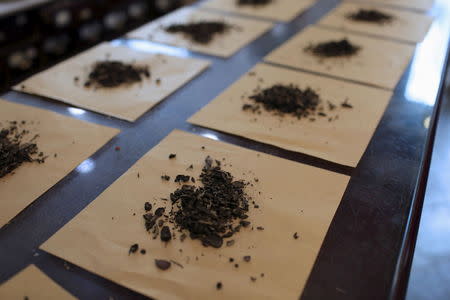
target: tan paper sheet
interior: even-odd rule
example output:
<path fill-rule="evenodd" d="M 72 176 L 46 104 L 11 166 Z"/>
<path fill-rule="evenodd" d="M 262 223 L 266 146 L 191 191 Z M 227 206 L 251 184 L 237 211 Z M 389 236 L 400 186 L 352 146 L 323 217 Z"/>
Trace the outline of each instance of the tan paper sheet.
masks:
<path fill-rule="evenodd" d="M 114 46 L 104 43 L 61 63 L 45 71 L 35 75 L 14 87 L 16 90 L 47 97 L 97 112 L 133 122 L 152 107 L 206 69 L 209 63 L 203 60 L 176 57 L 138 51 L 124 46 Z M 148 65 L 151 73 L 151 78 L 146 78 L 140 83 L 129 86 L 106 89 L 85 88 L 84 84 L 93 65 L 96 61 L 106 59 L 123 61 L 129 63 L 134 62 L 138 65 Z M 80 77 L 77 83 L 74 77 Z M 160 84 L 155 83 L 160 78 Z"/>
<path fill-rule="evenodd" d="M 340 5 L 326 16 L 320 20 L 319 25 L 328 26 L 351 32 L 366 33 L 382 37 L 386 37 L 413 43 L 422 41 L 428 31 L 432 21 L 431 17 L 418 13 L 383 7 L 346 2 Z M 369 10 L 374 9 L 393 16 L 393 20 L 388 23 L 381 24 L 366 22 L 356 22 L 346 17 L 351 13 L 355 13 L 360 9 L 365 9 Z"/>
<path fill-rule="evenodd" d="M 68 300 L 76 299 L 36 267 L 31 265 L 26 268 L 7 281 L 0 285 L 0 299 L 9 300 L 21 300 L 25 299 L 34 300 L 47 300 L 52 299 L 63 300 L 67 299 Z"/>
<path fill-rule="evenodd" d="M 139 28 L 126 35 L 131 38 L 148 39 L 152 41 L 185 48 L 202 53 L 223 57 L 229 57 L 267 31 L 272 28 L 273 23 L 265 21 L 254 20 L 241 17 L 231 16 L 200 9 L 186 7 L 177 10 L 165 16 Z M 165 32 L 164 27 L 174 24 L 180 24 L 196 21 L 222 21 L 237 26 L 224 34 L 218 35 L 208 44 L 204 45 L 193 42 L 182 34 L 173 34 Z"/>
<path fill-rule="evenodd" d="M 42 245 L 42 249 L 142 294 L 160 299 L 296 299 L 301 293 L 347 184 L 349 177 L 212 140 L 175 130 L 152 150 L 148 153 L 76 217 Z M 246 188 L 260 206 L 249 211 L 249 220 L 255 226 L 264 226 L 264 231 L 246 228 L 232 238 L 236 241 L 233 246 L 216 249 L 203 247 L 199 241 L 188 238 L 182 243 L 178 238 L 164 245 L 160 240 L 153 240 L 145 230 L 142 215 L 144 202 L 149 201 L 156 207 L 170 205 L 159 198 L 168 197 L 179 185 L 172 181 L 176 174 L 199 175 L 207 154 L 216 159 L 225 158 L 224 169 L 231 172 L 238 179 L 251 180 L 254 185 Z M 174 265 L 167 271 L 158 270 L 154 264 L 154 258 L 171 259 L 182 264 L 184 269 Z M 146 255 L 138 253 L 128 256 L 128 250 L 135 242 L 148 251 Z M 173 177 L 171 182 L 163 182 L 160 176 L 166 174 Z M 219 281 L 223 283 L 223 289 L 217 292 L 215 284 Z M 251 262 L 243 262 L 243 255 L 251 255 Z M 176 159 L 168 160 L 169 153 L 177 153 Z M 240 267 L 236 268 L 229 261 L 231 256 Z M 185 170 L 190 164 L 194 166 L 193 171 Z M 258 277 L 255 282 L 250 281 L 250 276 Z M 297 240 L 292 237 L 295 232 L 300 236 Z"/>
<path fill-rule="evenodd" d="M 362 2 L 374 4 L 379 4 L 392 6 L 402 8 L 410 8 L 425 11 L 429 10 L 433 5 L 434 4 L 434 0 L 346 0 L 344 1 L 358 2 Z"/>
<path fill-rule="evenodd" d="M 250 72 L 254 76 L 245 75 L 214 100 L 189 119 L 190 123 L 237 135 L 290 150 L 304 153 L 349 166 L 356 166 L 364 152 L 392 95 L 392 92 L 317 76 L 263 64 L 259 64 Z M 261 115 L 242 110 L 242 104 L 253 103 L 248 98 L 256 87 L 267 88 L 278 83 L 287 84 L 294 84 L 302 88 L 310 87 L 316 90 L 327 108 L 327 100 L 338 106 L 332 111 L 325 110 L 327 117 L 315 117 L 314 123 L 308 119 L 299 119 L 285 114 L 283 119 L 269 112 L 262 110 Z M 343 108 L 339 106 L 347 98 L 353 109 Z M 331 121 L 327 119 L 337 115 L 339 119 Z"/>
<path fill-rule="evenodd" d="M 297 16 L 314 4 L 315 0 L 273 0 L 273 2 L 267 5 L 259 7 L 260 6 L 240 6 L 236 4 L 236 0 L 211 0 L 204 2 L 202 7 L 224 11 L 248 16 L 265 18 L 277 21 L 288 22 L 292 20 Z"/>
<path fill-rule="evenodd" d="M 266 61 L 287 66 L 316 72 L 364 83 L 389 89 L 394 89 L 407 66 L 414 52 L 414 46 L 412 45 L 395 42 L 353 34 L 350 34 L 322 27 L 310 26 L 295 36 L 265 57 Z M 340 40 L 346 38 L 352 43 L 361 47 L 360 51 L 355 55 L 351 57 L 324 58 L 323 59 L 303 50 L 310 45 L 323 42 Z"/>
<path fill-rule="evenodd" d="M 101 147 L 120 131 L 78 120 L 52 112 L 0 100 L 0 121 L 5 127 L 8 121 L 20 121 L 24 120 L 28 122 L 23 128 L 30 130 L 30 135 L 40 134 L 36 142 L 40 150 L 48 157 L 44 164 L 30 163 L 25 163 L 14 171 L 14 174 L 10 174 L 0 179 L 0 193 L 1 197 L 0 206 L 0 227 L 2 227 L 38 197 L 45 192 Z"/>

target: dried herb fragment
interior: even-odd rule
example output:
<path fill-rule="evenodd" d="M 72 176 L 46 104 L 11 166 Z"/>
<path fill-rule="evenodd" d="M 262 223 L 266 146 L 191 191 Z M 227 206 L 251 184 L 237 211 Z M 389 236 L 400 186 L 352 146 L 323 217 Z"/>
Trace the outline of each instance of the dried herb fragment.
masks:
<path fill-rule="evenodd" d="M 170 262 L 174 264 L 183 269 L 185 267 L 180 263 L 179 262 L 172 260 L 170 260 Z"/>
<path fill-rule="evenodd" d="M 349 102 L 348 104 L 348 99 L 346 99 L 342 104 L 341 102 L 341 107 L 346 108 L 353 108 L 353 107 Z"/>
<path fill-rule="evenodd" d="M 170 180 L 170 176 L 166 175 L 162 175 L 161 178 L 162 179 L 166 181 L 169 181 Z"/>
<path fill-rule="evenodd" d="M 251 256 L 247 255 L 248 256 L 244 256 L 243 259 L 245 262 L 250 262 L 251 260 Z"/>
<path fill-rule="evenodd" d="M 145 255 L 146 254 L 146 250 L 145 249 L 141 249 L 140 252 L 141 254 Z"/>
<path fill-rule="evenodd" d="M 163 226 L 160 233 L 160 237 L 161 241 L 165 242 L 169 242 L 172 238 L 171 232 L 169 227 L 167 226 Z"/>
<path fill-rule="evenodd" d="M 129 255 L 138 251 L 139 247 L 139 245 L 137 244 L 132 244 L 134 245 L 130 246 L 129 252 L 128 255 Z"/>
<path fill-rule="evenodd" d="M 229 247 L 233 246 L 235 242 L 234 240 L 229 240 L 226 242 L 226 246 Z"/>
<path fill-rule="evenodd" d="M 171 266 L 171 262 L 170 262 L 166 260 L 159 259 L 155 259 L 155 263 L 156 267 L 160 269 L 161 270 L 166 270 L 170 268 Z"/>
<path fill-rule="evenodd" d="M 391 22 L 394 18 L 393 16 L 374 9 L 360 9 L 356 12 L 354 12 L 347 15 L 347 18 L 353 21 L 362 22 L 367 22 L 381 24 L 385 24 Z"/>
<path fill-rule="evenodd" d="M 23 164 L 29 162 L 44 163 L 47 157 L 46 158 L 42 152 L 39 152 L 37 144 L 33 142 L 39 137 L 36 135 L 27 142 L 26 137 L 29 133 L 29 131 L 24 129 L 20 129 L 17 121 L 9 122 L 9 127 L 0 129 L 0 178 L 1 178 L 11 173 Z"/>
<path fill-rule="evenodd" d="M 217 291 L 218 290 L 222 289 L 223 285 L 222 282 L 217 282 L 216 287 Z"/>
<path fill-rule="evenodd" d="M 163 207 L 159 207 L 161 208 L 157 208 L 155 211 L 155 215 L 159 217 L 160 217 L 164 214 L 165 210 L 165 208 Z"/>
<path fill-rule="evenodd" d="M 181 182 L 185 183 L 189 181 L 191 177 L 187 175 L 185 175 L 179 174 L 181 175 L 177 175 L 174 181 L 175 182 Z"/>
<path fill-rule="evenodd" d="M 109 61 L 99 61 L 94 64 L 91 71 L 88 76 L 88 80 L 84 84 L 85 87 L 89 87 L 93 86 L 97 88 L 111 88 L 120 86 L 124 85 L 128 85 L 142 81 L 144 76 L 148 78 L 150 77 L 150 74 L 148 66 L 135 66 L 118 61 Z"/>
<path fill-rule="evenodd" d="M 165 31 L 169 33 L 182 33 L 187 37 L 194 42 L 201 44 L 209 44 L 216 35 L 226 33 L 232 26 L 227 24 L 222 21 L 198 21 L 200 22 L 195 22 L 183 24 L 174 24 L 169 26 L 165 28 Z"/>
<path fill-rule="evenodd" d="M 240 6 L 250 6 L 248 5 L 255 6 L 263 6 L 271 3 L 273 1 L 271 0 L 237 0 L 237 4 Z"/>
<path fill-rule="evenodd" d="M 169 159 L 173 159 L 176 158 L 176 154 L 170 154 L 169 157 Z"/>
<path fill-rule="evenodd" d="M 294 239 L 298 239 L 299 237 L 297 232 L 295 232 L 293 236 Z"/>
<path fill-rule="evenodd" d="M 258 279 L 255 277 L 251 276 L 250 278 L 252 282 L 254 282 Z"/>
<path fill-rule="evenodd" d="M 153 208 L 152 207 L 151 203 L 147 202 L 145 202 L 144 207 L 145 211 L 149 211 Z"/>
<path fill-rule="evenodd" d="M 325 58 L 334 57 L 346 57 L 354 55 L 358 53 L 361 48 L 358 46 L 354 45 L 346 39 L 340 40 L 333 40 L 324 42 L 309 46 L 304 49 L 305 52 L 309 52 L 316 56 Z"/>

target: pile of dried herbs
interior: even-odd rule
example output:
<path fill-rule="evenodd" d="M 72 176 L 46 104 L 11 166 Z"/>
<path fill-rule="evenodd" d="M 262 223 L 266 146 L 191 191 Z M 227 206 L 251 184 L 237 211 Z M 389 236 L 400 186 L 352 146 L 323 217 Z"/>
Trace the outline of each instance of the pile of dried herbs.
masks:
<path fill-rule="evenodd" d="M 329 57 L 345 57 L 351 56 L 357 54 L 360 49 L 360 47 L 352 44 L 351 42 L 346 39 L 341 39 L 343 40 L 333 41 L 335 40 L 320 43 L 306 47 L 304 50 L 313 54 L 317 56 L 326 58 Z"/>
<path fill-rule="evenodd" d="M 288 85 L 277 84 L 265 89 L 264 89 L 248 98 L 255 102 L 255 104 L 244 104 L 242 108 L 244 110 L 249 110 L 253 112 L 260 112 L 260 105 L 262 105 L 265 110 L 283 114 L 290 114 L 298 118 L 305 118 L 315 114 L 316 111 L 320 102 L 319 96 L 313 89 L 309 88 L 302 89 L 292 84 Z"/>
<path fill-rule="evenodd" d="M 361 22 L 366 22 L 382 24 L 391 22 L 393 20 L 393 16 L 374 9 L 367 10 L 365 9 L 360 9 L 356 12 L 354 12 L 347 15 L 347 18 L 354 21 Z"/>
<path fill-rule="evenodd" d="M 19 125 L 17 121 L 11 121 L 8 128 L 2 128 L 0 131 L 0 178 L 1 178 L 11 173 L 24 163 L 31 162 L 44 163 L 46 158 L 42 152 L 39 152 L 37 144 L 34 142 L 38 136 L 37 135 L 28 141 L 24 141 L 29 132 L 29 131 L 23 129 L 19 129 Z M 25 120 L 20 123 L 25 125 Z"/>
<path fill-rule="evenodd" d="M 272 2 L 272 0 L 236 0 L 238 5 L 244 5 L 261 6 L 266 5 Z"/>
<path fill-rule="evenodd" d="M 85 87 L 89 87 L 93 86 L 97 88 L 110 88 L 117 87 L 123 85 L 127 85 L 135 83 L 142 81 L 144 76 L 148 78 L 150 77 L 150 72 L 148 66 L 135 66 L 131 64 L 126 64 L 122 62 L 118 61 L 97 61 L 94 65 L 89 75 L 87 80 L 84 84 Z"/>
<path fill-rule="evenodd" d="M 210 246 L 218 249 L 223 245 L 224 239 L 231 237 L 243 227 L 248 227 L 251 223 L 247 220 L 249 208 L 249 198 L 244 191 L 247 183 L 241 180 L 235 180 L 231 174 L 221 169 L 220 161 L 212 159 L 208 156 L 205 160 L 204 166 L 200 175 L 201 186 L 196 186 L 192 184 L 184 184 L 170 194 L 171 211 L 164 216 L 165 208 L 157 208 L 154 213 L 150 212 L 152 207 L 147 204 L 146 208 L 147 212 L 144 216 L 146 230 L 152 232 L 157 236 L 159 231 L 160 240 L 167 242 L 172 239 L 172 233 L 166 222 L 172 223 L 175 229 L 181 232 L 187 231 L 191 239 L 199 239 L 205 247 Z M 184 233 L 180 237 L 181 241 L 187 237 Z M 190 182 L 195 183 L 192 176 Z"/>
<path fill-rule="evenodd" d="M 201 44 L 206 44 L 210 43 L 215 36 L 227 32 L 232 26 L 222 21 L 201 21 L 185 24 L 174 24 L 169 26 L 165 28 L 165 31 L 171 33 L 182 33 L 190 39 L 195 42 Z"/>

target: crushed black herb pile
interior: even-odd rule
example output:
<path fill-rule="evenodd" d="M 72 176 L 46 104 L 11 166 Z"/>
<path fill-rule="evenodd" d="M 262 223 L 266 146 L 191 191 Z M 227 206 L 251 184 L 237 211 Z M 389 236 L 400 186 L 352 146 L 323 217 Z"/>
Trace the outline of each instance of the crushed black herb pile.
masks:
<path fill-rule="evenodd" d="M 393 16 L 374 9 L 366 10 L 368 9 L 360 9 L 356 12 L 354 12 L 347 15 L 347 18 L 353 21 L 362 22 L 368 22 L 372 23 L 383 24 L 391 22 L 394 18 Z"/>
<path fill-rule="evenodd" d="M 248 5 L 255 6 L 263 6 L 271 3 L 273 1 L 271 0 L 236 0 L 236 3 L 240 6 Z"/>
<path fill-rule="evenodd" d="M 27 141 L 27 137 L 29 134 L 29 130 L 21 129 L 20 126 L 26 124 L 25 120 L 21 122 L 13 121 L 6 127 L 0 127 L 0 178 L 1 178 L 11 173 L 24 163 L 31 162 L 44 163 L 47 157 L 45 157 L 43 153 L 39 151 L 38 147 L 35 141 L 38 137 L 38 135 L 36 135 Z"/>
<path fill-rule="evenodd" d="M 347 57 L 352 56 L 358 53 L 361 47 L 354 45 L 350 41 L 346 39 L 336 41 L 334 40 L 311 45 L 305 48 L 304 51 L 312 53 L 313 55 L 325 58 L 334 57 Z"/>
<path fill-rule="evenodd" d="M 174 24 L 169 26 L 165 28 L 165 31 L 169 33 L 182 33 L 190 39 L 195 42 L 201 44 L 206 44 L 210 43 L 215 36 L 227 32 L 232 26 L 222 21 L 201 21 L 184 24 Z"/>
<path fill-rule="evenodd" d="M 257 104 L 244 104 L 242 108 L 244 110 L 249 110 L 253 112 L 259 112 L 262 105 L 265 110 L 274 112 L 291 114 L 300 119 L 315 114 L 320 101 L 319 95 L 315 91 L 310 88 L 302 89 L 292 84 L 288 85 L 276 84 L 271 87 L 264 89 L 249 97 L 252 100 Z"/>
<path fill-rule="evenodd" d="M 201 186 L 184 184 L 170 194 L 171 211 L 164 215 L 165 209 L 159 207 L 154 214 L 149 210 L 144 216 L 146 230 L 153 233 L 155 238 L 158 234 L 163 242 L 169 242 L 175 230 L 179 232 L 187 231 L 191 239 L 199 239 L 205 247 L 210 246 L 216 248 L 222 247 L 225 239 L 231 237 L 243 227 L 247 227 L 251 224 L 248 220 L 249 202 L 250 198 L 245 192 L 245 188 L 249 183 L 236 179 L 228 172 L 222 170 L 220 161 L 214 160 L 208 156 L 205 160 L 204 166 L 200 175 Z M 172 233 L 169 226 L 162 226 L 167 222 L 173 224 Z M 179 239 L 183 241 L 186 236 L 183 232 Z"/>
<path fill-rule="evenodd" d="M 128 85 L 142 81 L 144 77 L 149 78 L 150 76 L 150 72 L 148 66 L 135 66 L 132 64 L 128 64 L 118 61 L 99 61 L 94 64 L 86 82 L 84 84 L 85 87 L 108 88 L 119 87 L 117 86 Z"/>

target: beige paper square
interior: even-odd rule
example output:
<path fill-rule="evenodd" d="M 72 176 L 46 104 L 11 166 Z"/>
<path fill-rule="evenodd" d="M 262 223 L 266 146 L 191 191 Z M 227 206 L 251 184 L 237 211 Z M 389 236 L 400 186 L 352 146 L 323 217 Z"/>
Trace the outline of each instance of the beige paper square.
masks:
<path fill-rule="evenodd" d="M 95 152 L 120 131 L 78 120 L 52 112 L 0 100 L 0 124 L 6 125 L 7 121 L 28 121 L 22 128 L 30 130 L 30 135 L 40 134 L 36 142 L 40 150 L 48 157 L 44 164 L 30 163 L 25 163 L 15 170 L 14 174 L 10 174 L 0 179 L 0 193 L 1 197 L 0 206 L 0 228 L 8 222 L 41 195 L 63 178 L 77 166 Z"/>
<path fill-rule="evenodd" d="M 0 285 L 0 298 L 5 300 L 9 299 L 11 300 L 15 299 L 20 300 L 26 299 L 33 300 L 47 300 L 51 299 L 66 300 L 76 299 L 36 267 L 31 265 L 26 268 L 7 281 Z"/>
<path fill-rule="evenodd" d="M 425 11 L 429 10 L 433 5 L 434 4 L 434 0 L 346 0 L 344 1 L 355 2 L 362 2 L 374 4 L 379 4 L 392 6 L 402 8 L 410 8 Z"/>
<path fill-rule="evenodd" d="M 349 177 L 212 140 L 179 131 L 174 131 L 140 160 L 75 218 L 41 246 L 44 250 L 80 266 L 90 271 L 143 294 L 158 299 L 297 299 L 301 293 L 333 217 L 348 183 Z M 168 205 L 167 201 L 160 201 L 180 186 L 172 181 L 176 174 L 188 174 L 198 177 L 207 154 L 216 159 L 224 159 L 224 170 L 230 171 L 238 179 L 251 180 L 255 185 L 246 187 L 247 191 L 260 206 L 249 211 L 249 220 L 255 226 L 263 226 L 265 230 L 245 228 L 233 237 L 235 242 L 234 246 L 217 249 L 203 247 L 199 241 L 188 238 L 182 243 L 178 238 L 164 245 L 160 240 L 153 240 L 145 230 L 142 215 L 144 202 L 149 201 L 156 207 Z M 174 265 L 166 271 L 155 269 L 154 258 L 172 259 L 182 264 L 184 269 Z M 138 253 L 128 256 L 128 250 L 135 242 L 148 251 L 146 255 Z M 173 177 L 171 182 L 163 182 L 160 176 L 166 174 Z M 217 292 L 215 284 L 219 281 L 223 283 L 223 289 Z M 251 255 L 251 262 L 243 262 L 243 255 Z M 176 159 L 168 160 L 169 153 L 177 153 Z M 229 261 L 231 256 L 240 267 L 235 267 Z M 256 276 L 257 280 L 253 283 L 249 276 Z M 192 163 L 193 171 L 185 170 Z M 292 238 L 297 231 L 300 239 Z"/>
<path fill-rule="evenodd" d="M 353 34 L 350 34 L 321 27 L 310 26 L 295 36 L 265 57 L 265 60 L 274 63 L 287 66 L 316 72 L 351 80 L 389 89 L 394 89 L 407 66 L 414 52 L 414 45 L 400 43 Z M 333 40 L 340 40 L 346 38 L 352 43 L 361 47 L 360 51 L 355 55 L 351 57 L 321 58 L 303 50 L 310 45 Z"/>
<path fill-rule="evenodd" d="M 421 42 L 427 33 L 432 22 L 432 18 L 426 15 L 417 13 L 384 7 L 345 2 L 340 5 L 326 16 L 320 20 L 319 25 L 328 26 L 351 32 L 366 33 L 382 37 L 386 37 L 413 43 L 417 42 Z M 366 22 L 356 22 L 346 17 L 351 13 L 355 13 L 360 9 L 366 9 L 368 10 L 375 9 L 389 15 L 393 16 L 393 20 L 388 23 L 381 24 Z"/>
<path fill-rule="evenodd" d="M 240 6 L 236 4 L 238 0 L 212 0 L 204 2 L 202 7 L 240 14 L 248 16 L 265 18 L 277 21 L 288 22 L 292 20 L 304 11 L 314 4 L 315 0 L 274 0 L 270 3 L 261 7 L 244 5 Z"/>
<path fill-rule="evenodd" d="M 139 28 L 126 35 L 131 38 L 149 39 L 155 42 L 186 48 L 190 50 L 221 57 L 229 57 L 267 31 L 273 27 L 273 22 L 254 20 L 241 17 L 225 15 L 205 10 L 188 7 L 184 7 Z M 165 32 L 164 27 L 174 24 L 180 24 L 196 21 L 223 21 L 236 27 L 223 34 L 217 36 L 207 45 L 198 44 L 183 36 L 183 34 L 173 34 Z"/>
<path fill-rule="evenodd" d="M 104 43 L 33 76 L 13 88 L 16 90 L 47 97 L 97 112 L 129 121 L 134 121 L 148 110 L 206 69 L 209 63 L 203 60 L 187 58 L 182 58 L 138 51 L 124 46 L 114 46 Z M 96 60 L 118 60 L 129 63 L 136 62 L 137 65 L 148 65 L 151 73 L 151 78 L 146 78 L 141 82 L 129 86 L 103 89 L 85 88 L 84 84 L 92 67 Z M 74 77 L 80 77 L 77 83 Z M 155 83 L 160 78 L 160 84 Z"/>
<path fill-rule="evenodd" d="M 210 103 L 189 119 L 190 123 L 241 136 L 285 149 L 304 153 L 345 165 L 355 167 L 363 154 L 393 93 L 387 91 L 304 73 L 263 64 L 259 64 L 249 73 L 255 76 L 245 75 Z M 314 117 L 315 121 L 304 119 L 299 120 L 295 117 L 285 115 L 283 119 L 269 112 L 263 110 L 261 115 L 242 110 L 242 104 L 253 103 L 248 98 L 256 87 L 267 88 L 278 83 L 287 84 L 294 84 L 302 88 L 310 87 L 317 91 L 326 107 L 326 100 L 333 103 L 338 107 L 332 111 L 324 111 L 329 115 L 325 117 Z M 345 99 L 352 105 L 352 109 L 339 107 Z M 339 119 L 329 121 L 337 115 Z"/>

